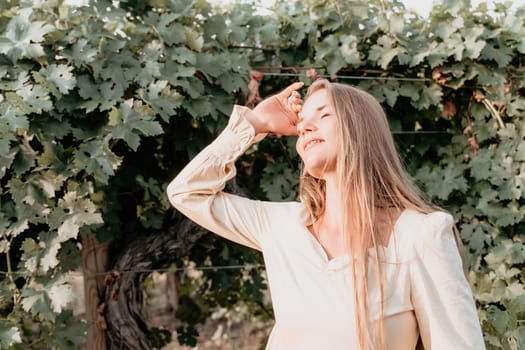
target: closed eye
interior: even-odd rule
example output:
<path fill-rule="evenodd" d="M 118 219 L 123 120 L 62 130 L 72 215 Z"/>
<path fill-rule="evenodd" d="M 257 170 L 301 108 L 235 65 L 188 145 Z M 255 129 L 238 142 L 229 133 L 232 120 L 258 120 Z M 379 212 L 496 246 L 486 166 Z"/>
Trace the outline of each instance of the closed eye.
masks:
<path fill-rule="evenodd" d="M 321 117 L 321 119 L 325 118 L 330 116 L 330 114 L 326 113 L 327 114 L 323 114 Z"/>

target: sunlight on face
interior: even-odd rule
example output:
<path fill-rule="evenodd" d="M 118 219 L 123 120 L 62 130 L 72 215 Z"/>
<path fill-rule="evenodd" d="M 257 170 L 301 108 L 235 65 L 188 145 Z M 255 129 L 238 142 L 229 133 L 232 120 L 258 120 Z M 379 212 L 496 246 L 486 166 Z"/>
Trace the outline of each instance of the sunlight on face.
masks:
<path fill-rule="evenodd" d="M 297 151 L 304 163 L 305 167 L 309 174 L 317 178 L 325 178 L 335 171 L 335 163 L 337 151 L 337 118 L 333 111 L 329 101 L 326 89 L 322 89 L 313 93 L 304 103 L 302 110 L 299 114 L 299 121 L 297 125 L 299 136 L 296 145 Z"/>

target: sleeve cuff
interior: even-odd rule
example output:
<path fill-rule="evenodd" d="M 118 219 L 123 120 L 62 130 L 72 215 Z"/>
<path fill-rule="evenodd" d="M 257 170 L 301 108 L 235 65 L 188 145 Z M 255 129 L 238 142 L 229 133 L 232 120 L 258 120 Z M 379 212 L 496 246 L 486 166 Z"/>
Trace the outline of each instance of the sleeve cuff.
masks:
<path fill-rule="evenodd" d="M 267 134 L 261 134 L 255 135 L 255 131 L 252 125 L 245 117 L 246 113 L 253 113 L 248 107 L 237 105 L 235 105 L 226 128 L 221 133 L 217 139 L 210 145 L 213 149 L 213 154 L 222 159 L 227 161 L 234 160 L 244 153 L 251 145 L 262 140 Z"/>

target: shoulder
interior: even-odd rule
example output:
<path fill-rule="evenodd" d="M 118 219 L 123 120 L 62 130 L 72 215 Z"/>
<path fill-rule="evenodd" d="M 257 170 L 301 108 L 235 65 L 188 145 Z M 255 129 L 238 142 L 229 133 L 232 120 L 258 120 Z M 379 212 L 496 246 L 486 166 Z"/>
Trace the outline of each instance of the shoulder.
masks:
<path fill-rule="evenodd" d="M 281 217 L 285 220 L 291 220 L 293 219 L 299 223 L 305 223 L 308 219 L 308 212 L 305 206 L 301 202 L 291 201 L 285 202 L 272 202 L 272 204 L 280 217 Z"/>
<path fill-rule="evenodd" d="M 411 256 L 424 254 L 428 249 L 430 246 L 432 250 L 439 249 L 445 245 L 456 244 L 453 230 L 454 222 L 453 216 L 446 212 L 441 211 L 437 211 L 429 213 L 423 213 L 407 209 L 401 215 L 396 224 L 396 228 L 395 233 L 399 242 L 400 247 L 408 250 L 407 253 Z"/>
<path fill-rule="evenodd" d="M 436 211 L 429 213 L 423 213 L 410 209 L 406 209 L 400 216 L 396 225 L 397 228 L 403 231 L 412 231 L 419 232 L 423 234 L 427 233 L 429 234 L 436 229 L 442 228 L 444 226 L 452 227 L 454 220 L 451 214 L 443 211 Z"/>
<path fill-rule="evenodd" d="M 290 201 L 285 202 L 265 201 L 257 201 L 257 205 L 261 208 L 258 212 L 258 216 L 261 221 L 261 225 L 265 233 L 261 239 L 261 244 L 267 247 L 269 246 L 274 247 L 279 244 L 279 242 L 289 241 L 289 237 L 295 236 L 292 233 L 302 229 L 305 225 L 305 221 L 303 207 L 302 203 Z"/>
<path fill-rule="evenodd" d="M 288 223 L 296 223 L 294 222 L 303 223 L 306 219 L 306 212 L 302 203 L 293 201 L 285 201 L 281 202 L 273 201 L 257 201 L 260 206 L 264 207 L 268 219 L 275 222 L 279 225 L 285 225 Z"/>

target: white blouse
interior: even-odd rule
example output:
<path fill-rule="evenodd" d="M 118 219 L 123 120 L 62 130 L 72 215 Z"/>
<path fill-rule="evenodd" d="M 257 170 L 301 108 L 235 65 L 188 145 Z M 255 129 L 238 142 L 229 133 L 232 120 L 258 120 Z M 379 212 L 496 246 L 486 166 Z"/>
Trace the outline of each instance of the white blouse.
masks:
<path fill-rule="evenodd" d="M 353 284 L 348 254 L 329 260 L 323 248 L 306 227 L 312 222 L 303 204 L 298 202 L 272 202 L 253 200 L 222 192 L 226 182 L 236 175 L 235 160 L 265 135 L 254 136 L 254 129 L 243 115 L 251 112 L 247 107 L 235 106 L 226 129 L 187 165 L 168 186 L 167 191 L 171 204 L 192 220 L 218 235 L 263 252 L 275 317 L 275 323 L 267 345 L 267 350 L 341 350 L 358 349 L 357 335 L 355 330 Z M 485 347 L 471 291 L 463 272 L 461 260 L 452 230 L 453 218 L 448 214 L 441 212 L 423 214 L 406 209 L 396 222 L 390 241 L 384 252 L 385 261 L 383 268 L 385 277 L 384 314 L 385 339 L 387 350 L 413 350 L 420 335 L 426 350 L 481 350 Z M 376 320 L 379 314 L 378 288 L 374 278 L 369 278 L 368 313 Z"/>

